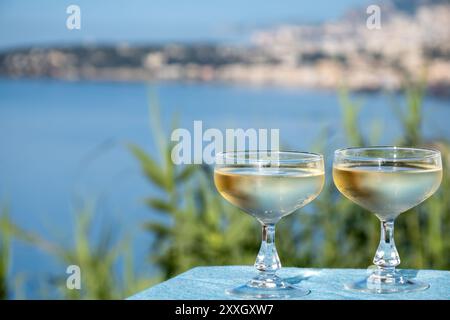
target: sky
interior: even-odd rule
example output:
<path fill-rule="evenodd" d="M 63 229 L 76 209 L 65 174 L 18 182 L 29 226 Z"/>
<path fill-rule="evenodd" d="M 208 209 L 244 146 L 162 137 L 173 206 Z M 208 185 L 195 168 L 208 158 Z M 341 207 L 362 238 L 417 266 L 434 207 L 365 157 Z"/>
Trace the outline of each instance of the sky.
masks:
<path fill-rule="evenodd" d="M 0 0 L 0 49 L 37 45 L 47 45 L 73 43 L 156 43 L 173 41 L 186 42 L 211 42 L 242 41 L 251 29 L 273 25 L 285 22 L 318 22 L 339 18 L 346 10 L 365 2 L 364 0 L 342 0 L 338 1 L 312 0 L 231 0 L 223 1 L 201 0 L 72 0 Z M 66 25 L 67 14 L 65 9 L 72 4 L 78 5 L 81 10 L 81 30 L 67 30 Z"/>

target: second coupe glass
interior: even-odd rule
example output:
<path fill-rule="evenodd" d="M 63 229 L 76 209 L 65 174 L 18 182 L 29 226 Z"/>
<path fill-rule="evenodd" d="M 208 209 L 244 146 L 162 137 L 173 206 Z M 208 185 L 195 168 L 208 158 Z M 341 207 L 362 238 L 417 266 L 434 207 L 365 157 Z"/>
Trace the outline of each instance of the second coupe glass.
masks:
<path fill-rule="evenodd" d="M 349 148 L 335 151 L 333 170 L 333 176 L 336 187 L 346 197 L 357 204 L 375 214 L 381 222 L 381 239 L 373 261 L 377 268 L 368 278 L 354 283 L 347 284 L 346 288 L 352 290 L 375 293 L 389 293 L 415 291 L 427 289 L 430 285 L 407 278 L 407 277 L 395 268 L 401 263 L 394 241 L 394 220 L 402 213 L 418 205 L 432 195 L 439 187 L 442 177 L 442 170 L 441 155 L 439 151 L 426 149 L 392 147 Z"/>

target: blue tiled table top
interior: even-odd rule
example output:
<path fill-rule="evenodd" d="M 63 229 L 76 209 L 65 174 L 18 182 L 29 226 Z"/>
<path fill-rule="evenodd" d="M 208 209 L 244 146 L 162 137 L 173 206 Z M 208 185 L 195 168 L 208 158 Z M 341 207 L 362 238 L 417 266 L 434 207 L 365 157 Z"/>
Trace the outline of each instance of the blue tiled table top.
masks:
<path fill-rule="evenodd" d="M 306 268 L 283 268 L 278 274 L 281 278 L 286 278 L 290 282 L 311 290 L 310 294 L 299 299 L 306 300 L 330 300 L 353 299 L 383 299 L 398 300 L 402 299 L 435 300 L 450 299 L 450 271 L 420 270 L 402 270 L 411 277 L 430 284 L 430 288 L 424 291 L 398 294 L 380 294 L 358 293 L 348 291 L 343 288 L 344 283 L 351 282 L 367 276 L 367 269 L 328 269 Z M 232 297 L 226 294 L 225 290 L 242 284 L 256 275 L 254 268 L 250 266 L 218 266 L 216 267 L 197 267 L 128 298 L 132 300 L 221 300 L 232 299 Z"/>

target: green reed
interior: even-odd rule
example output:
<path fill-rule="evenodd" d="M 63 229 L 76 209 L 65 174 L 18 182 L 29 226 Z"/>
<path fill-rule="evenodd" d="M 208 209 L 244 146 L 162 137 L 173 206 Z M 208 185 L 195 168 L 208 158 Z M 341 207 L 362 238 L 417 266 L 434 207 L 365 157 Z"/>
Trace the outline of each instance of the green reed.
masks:
<path fill-rule="evenodd" d="M 7 214 L 3 214 L 0 219 L 0 234 L 2 238 L 0 242 L 0 281 L 2 298 L 27 298 L 20 291 L 18 286 L 8 289 L 8 266 L 10 262 L 10 242 L 13 237 L 29 245 L 39 249 L 51 259 L 56 260 L 62 271 L 57 274 L 43 274 L 41 278 L 40 298 L 89 299 L 122 299 L 155 283 L 157 279 L 141 276 L 136 274 L 133 263 L 131 247 L 129 239 L 125 237 L 117 238 L 117 233 L 107 225 L 102 226 L 98 235 L 93 238 L 93 220 L 95 213 L 93 206 L 83 205 L 74 216 L 71 244 L 67 244 L 67 239 L 51 240 L 44 236 L 29 230 L 23 229 L 13 223 Z M 67 288 L 66 280 L 69 275 L 65 272 L 69 265 L 76 265 L 80 267 L 81 273 L 81 290 Z M 24 279 L 18 279 L 17 283 L 21 284 Z"/>
<path fill-rule="evenodd" d="M 12 235 L 10 225 L 10 219 L 8 211 L 6 208 L 2 208 L 0 215 L 0 299 L 7 299 L 10 290 L 9 287 L 8 277 L 10 264 L 11 246 Z"/>

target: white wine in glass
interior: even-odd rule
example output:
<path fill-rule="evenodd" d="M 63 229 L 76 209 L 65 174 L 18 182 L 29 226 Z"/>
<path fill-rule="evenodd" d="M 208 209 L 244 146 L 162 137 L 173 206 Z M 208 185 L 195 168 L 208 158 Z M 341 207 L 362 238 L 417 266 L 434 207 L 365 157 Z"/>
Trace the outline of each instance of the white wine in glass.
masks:
<path fill-rule="evenodd" d="M 442 179 L 442 168 L 440 152 L 435 150 L 411 148 L 387 147 L 372 147 L 368 148 L 349 148 L 336 151 L 333 168 L 333 178 L 336 186 L 343 195 L 357 204 L 375 214 L 381 222 L 381 240 L 373 263 L 378 267 L 372 275 L 362 281 L 346 285 L 346 288 L 354 290 L 381 293 L 388 293 L 423 290 L 428 288 L 428 284 L 408 279 L 394 268 L 401 263 L 395 244 L 393 235 L 394 227 L 394 220 L 402 213 L 416 206 L 427 199 L 438 189 Z"/>
<path fill-rule="evenodd" d="M 323 157 L 316 154 L 301 152 L 261 151 L 244 151 L 242 152 L 226 152 L 217 155 L 214 176 L 215 184 L 220 194 L 229 202 L 257 219 L 262 224 L 262 244 L 255 263 L 258 275 L 247 283 L 226 291 L 232 295 L 245 298 L 292 298 L 307 295 L 309 291 L 290 284 L 276 275 L 281 265 L 275 245 L 275 224 L 283 217 L 306 205 L 318 196 L 324 186 L 324 170 Z"/>
<path fill-rule="evenodd" d="M 333 168 L 333 174 L 335 183 L 338 189 L 347 197 L 364 208 L 372 212 L 379 218 L 383 220 L 395 219 L 399 214 L 419 204 L 433 194 L 439 187 L 442 177 L 442 169 L 434 166 L 415 164 L 411 164 L 407 162 L 400 162 L 393 164 L 388 164 L 381 166 L 369 166 L 338 165 Z"/>
<path fill-rule="evenodd" d="M 272 224 L 276 223 L 283 217 L 302 207 L 314 199 L 322 188 L 324 181 L 324 172 L 319 169 L 283 168 L 269 167 L 256 170 L 253 168 L 225 168 L 215 170 L 215 184 L 220 194 L 231 203 L 254 217 L 264 224 Z"/>

